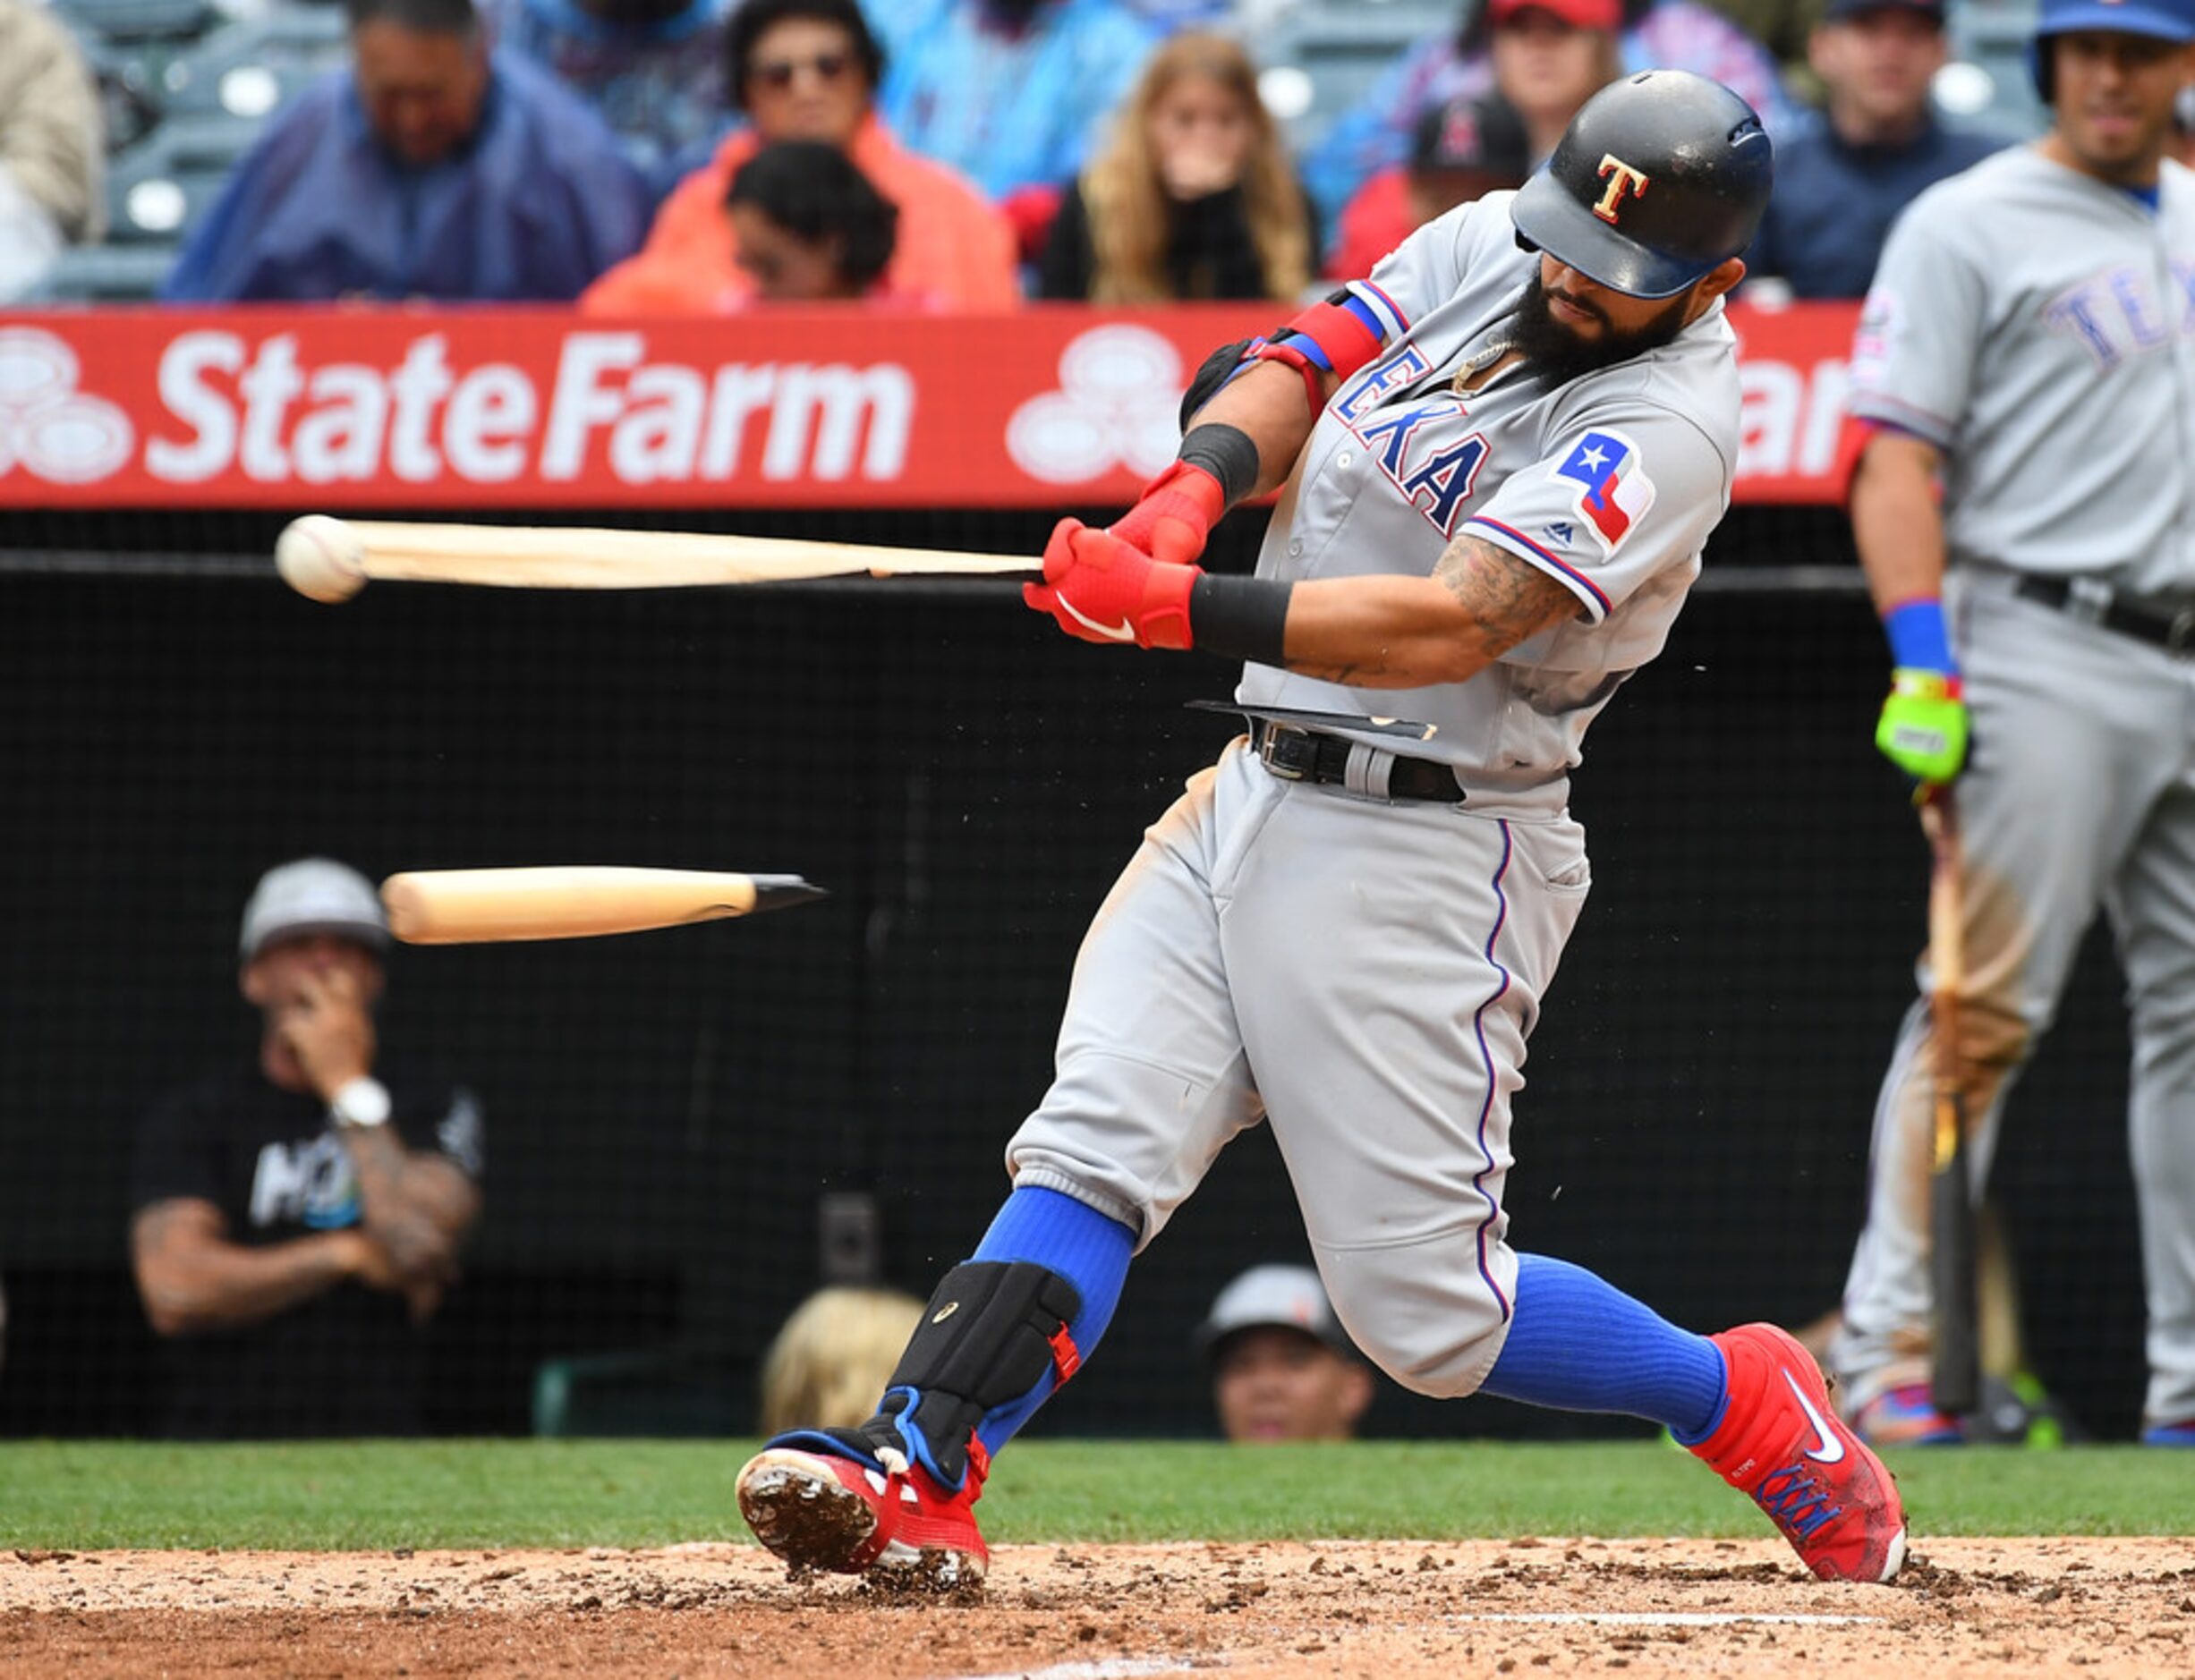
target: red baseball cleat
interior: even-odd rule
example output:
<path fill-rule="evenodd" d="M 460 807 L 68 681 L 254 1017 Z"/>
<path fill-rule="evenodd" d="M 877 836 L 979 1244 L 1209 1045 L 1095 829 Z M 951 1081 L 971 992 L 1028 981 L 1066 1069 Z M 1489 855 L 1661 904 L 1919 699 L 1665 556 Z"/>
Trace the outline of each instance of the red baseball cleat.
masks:
<path fill-rule="evenodd" d="M 1818 1365 L 1791 1335 L 1770 1324 L 1750 1324 L 1712 1336 L 1729 1364 L 1729 1397 L 1723 1419 L 1709 1437 L 1690 1449 L 1726 1481 L 1759 1504 L 1815 1575 L 1826 1579 L 1868 1582 L 1889 1582 L 1904 1562 L 1907 1530 L 1896 1484 L 1878 1457 L 1835 1415 Z"/>
<path fill-rule="evenodd" d="M 981 1489 L 982 1473 L 972 1461 L 963 1490 L 949 1494 L 925 1470 L 887 1453 L 881 1469 L 844 1455 L 771 1446 L 748 1461 L 736 1484 L 742 1515 L 765 1547 L 794 1567 L 850 1574 L 872 1573 L 937 1590 L 978 1584 L 987 1573 L 988 1553 L 971 1511 Z"/>

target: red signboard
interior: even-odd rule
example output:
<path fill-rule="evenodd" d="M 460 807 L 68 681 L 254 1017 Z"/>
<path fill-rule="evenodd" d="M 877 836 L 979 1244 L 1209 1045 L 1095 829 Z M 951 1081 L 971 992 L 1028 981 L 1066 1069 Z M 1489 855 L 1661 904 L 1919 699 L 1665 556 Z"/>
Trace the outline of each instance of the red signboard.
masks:
<path fill-rule="evenodd" d="M 1271 309 L 1212 306 L 1128 314 L 1049 306 L 985 318 L 806 310 L 631 323 L 583 318 L 560 310 L 263 309 L 217 311 L 140 310 L 0 314 L 0 507 L 512 508 L 657 506 L 1027 506 L 1123 502 L 1174 454 L 1176 408 L 1189 375 L 1212 346 L 1271 327 Z M 1852 308 L 1816 304 L 1771 313 L 1735 310 L 1746 401 L 1740 500 L 1833 502 Z"/>

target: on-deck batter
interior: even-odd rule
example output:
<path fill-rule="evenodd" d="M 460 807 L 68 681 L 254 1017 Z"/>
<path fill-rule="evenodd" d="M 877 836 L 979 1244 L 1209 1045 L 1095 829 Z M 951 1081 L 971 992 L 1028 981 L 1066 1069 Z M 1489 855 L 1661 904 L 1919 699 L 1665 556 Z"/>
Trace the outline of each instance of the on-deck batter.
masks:
<path fill-rule="evenodd" d="M 781 1436 L 741 1472 L 741 1508 L 766 1544 L 798 1565 L 966 1580 L 986 1565 L 972 1510 L 991 1456 L 1093 1348 L 1110 1316 L 1131 1252 L 1154 1237 L 1237 1132 L 1266 1118 L 1286 1158 L 1325 1286 L 1351 1337 L 1397 1381 L 1434 1396 L 1487 1391 L 1551 1406 L 1632 1413 L 1663 1423 L 1763 1507 L 1819 1574 L 1887 1580 L 1903 1558 L 1902 1511 L 1882 1466 L 1832 1415 L 1819 1371 L 1791 1339 L 1762 1324 L 1706 1338 L 1680 1330 L 1582 1268 L 1511 1251 L 1501 1201 L 1526 1043 L 1590 883 L 1583 838 L 1565 798 L 1585 728 L 1625 676 L 1658 652 L 1729 496 L 1740 417 L 1732 337 L 1722 310 L 1769 188 L 1769 142 L 1743 101 L 1703 78 L 1655 71 L 1614 84 L 1584 107 L 1541 176 L 1430 224 L 1374 271 L 1267 342 L 1229 347 L 1200 373 L 1180 460 L 1110 531 L 1062 522 L 1028 600 L 1082 639 L 1208 650 L 1247 660 L 1238 699 L 1255 723 L 1154 826 L 1092 924 L 1077 961 L 1051 1088 L 1008 1146 L 1015 1190 L 974 1256 L 941 1282 L 874 1418 L 859 1430 Z M 1254 579 L 1213 577 L 1190 564 L 1226 505 L 1288 479 Z"/>
<path fill-rule="evenodd" d="M 2195 72 L 2195 0 L 2045 0 L 2035 62 L 2055 127 L 2038 145 L 1999 154 L 1917 199 L 1888 243 L 1854 348 L 1855 412 L 1876 425 L 1852 487 L 1854 530 L 1898 668 L 1877 740 L 1890 758 L 1926 782 L 1958 781 L 1966 851 L 1964 1056 L 1974 1082 L 1972 1157 L 1986 1175 L 2006 1092 L 2050 1019 L 2099 902 L 2111 914 L 2131 994 L 2134 1047 L 2131 1129 L 2148 1297 L 2147 1439 L 2195 1446 L 2195 184 L 2165 156 L 2174 95 Z M 1907 1014 L 1876 1107 L 1868 1217 L 1854 1255 L 1833 1362 L 1861 1432 L 1879 1441 L 1960 1439 L 1965 1422 L 1936 1413 L 1927 1397 L 1931 1031 L 1925 997 Z M 1970 711 L 1976 751 L 1963 763 Z"/>

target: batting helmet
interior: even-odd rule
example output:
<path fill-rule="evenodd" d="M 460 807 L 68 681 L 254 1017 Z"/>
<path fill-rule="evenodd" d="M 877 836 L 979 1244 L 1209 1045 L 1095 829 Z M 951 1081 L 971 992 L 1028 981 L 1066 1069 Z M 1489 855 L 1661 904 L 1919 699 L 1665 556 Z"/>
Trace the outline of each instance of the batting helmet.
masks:
<path fill-rule="evenodd" d="M 1768 199 L 1773 176 L 1772 146 L 1757 115 L 1743 99 L 1718 82 L 1690 72 L 1663 69 L 1638 72 L 1604 88 L 1579 109 L 1546 165 L 1530 178 L 1511 203 L 1518 242 L 1525 250 L 1544 250 L 1567 266 L 1616 291 L 1641 298 L 1672 297 L 1750 244 Z M 2195 0 L 2143 0 L 2147 4 L 2195 4 Z"/>
<path fill-rule="evenodd" d="M 2178 43 L 2195 41 L 2195 0 L 2041 0 L 2032 44 L 2029 48 L 2029 65 L 2038 93 L 2046 104 L 2055 101 L 2053 57 L 2047 42 L 2055 35 L 2081 30 L 2101 30 L 2155 38 Z"/>

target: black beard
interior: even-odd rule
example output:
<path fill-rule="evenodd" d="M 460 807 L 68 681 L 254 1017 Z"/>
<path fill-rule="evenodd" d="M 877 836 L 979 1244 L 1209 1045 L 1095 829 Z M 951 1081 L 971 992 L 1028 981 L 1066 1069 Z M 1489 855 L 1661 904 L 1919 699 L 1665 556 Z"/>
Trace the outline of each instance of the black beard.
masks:
<path fill-rule="evenodd" d="M 1512 344 L 1540 379 L 1548 386 L 1562 384 L 1669 344 L 1682 330 L 1689 295 L 1681 294 L 1671 301 L 1667 308 L 1644 326 L 1629 333 L 1617 331 L 1590 299 L 1564 294 L 1564 300 L 1599 317 L 1602 331 L 1594 338 L 1587 339 L 1554 318 L 1536 266 L 1512 310 Z"/>

